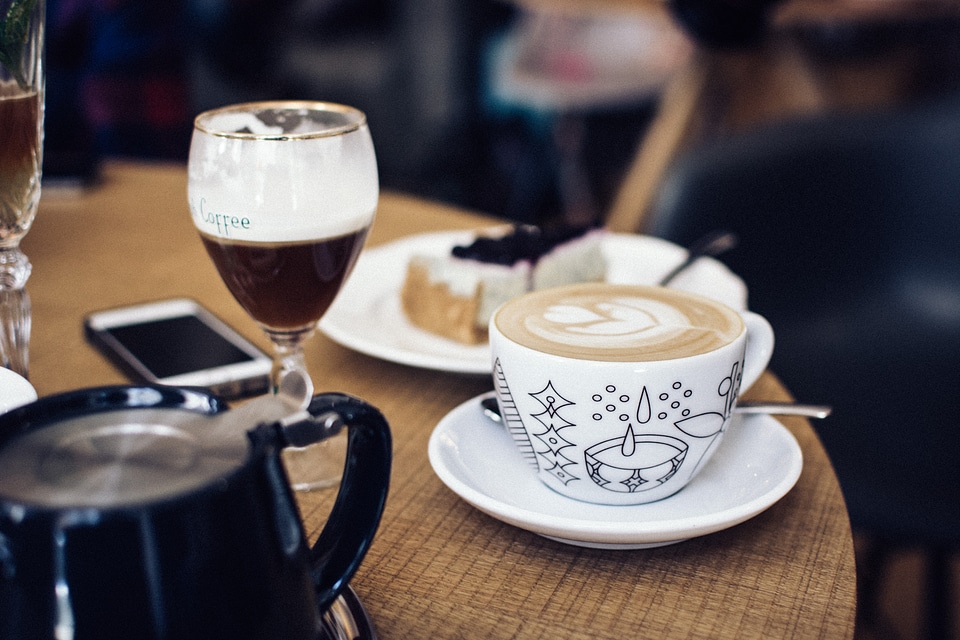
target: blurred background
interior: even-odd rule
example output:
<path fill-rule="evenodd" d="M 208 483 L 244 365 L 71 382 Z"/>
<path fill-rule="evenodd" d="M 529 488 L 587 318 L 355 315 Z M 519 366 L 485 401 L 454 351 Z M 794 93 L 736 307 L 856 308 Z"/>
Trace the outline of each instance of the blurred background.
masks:
<path fill-rule="evenodd" d="M 515 6 L 494 1 L 414 0 L 170 0 L 159 4 L 143 0 L 49 0 L 47 127 L 45 175 L 51 181 L 93 169 L 95 160 L 112 156 L 185 161 L 193 116 L 201 110 L 241 101 L 286 98 L 327 100 L 354 105 L 367 112 L 378 154 L 383 188 L 413 192 L 507 216 L 531 220 L 557 208 L 549 114 L 535 106 L 514 105 L 493 95 L 491 74 L 500 41 L 520 12 Z M 598 142 L 597 168 L 620 165 L 628 158 L 650 112 L 650 95 L 588 115 L 612 123 L 613 138 Z M 612 190 L 617 171 L 602 170 Z"/>
<path fill-rule="evenodd" d="M 313 99 L 348 103 L 367 112 L 378 156 L 382 186 L 519 221 L 543 224 L 608 222 L 620 231 L 668 230 L 680 207 L 671 189 L 694 193 L 709 169 L 755 154 L 737 169 L 749 177 L 779 163 L 787 168 L 768 192 L 739 177 L 740 191 L 726 191 L 735 204 L 756 195 L 754 228 L 781 225 L 793 198 L 792 220 L 810 219 L 815 242 L 826 228 L 845 246 L 888 247 L 879 234 L 863 233 L 884 210 L 878 205 L 855 220 L 850 183 L 822 181 L 828 165 L 849 172 L 897 210 L 897 230 L 935 203 L 955 235 L 960 212 L 960 171 L 950 172 L 960 154 L 960 3 L 948 0 L 674 0 L 669 7 L 658 0 L 60 0 L 48 0 L 48 60 L 45 186 L 94 184 L 99 162 L 115 158 L 185 162 L 193 117 L 202 110 L 231 103 L 265 99 Z M 884 580 L 867 583 L 860 594 L 867 622 L 857 629 L 862 638 L 919 638 L 928 627 L 929 565 L 946 563 L 948 582 L 957 580 L 955 549 L 960 530 L 954 517 L 935 532 L 898 532 L 896 554 L 885 556 Z M 861 456 L 843 447 L 862 440 L 862 430 L 844 442 L 839 425 L 861 427 L 837 405 L 837 421 L 821 429 L 851 508 L 863 568 L 869 569 L 877 533 L 852 489 Z M 960 314 L 940 297 L 935 310 L 950 333 L 936 339 L 946 373 L 933 392 L 952 403 L 930 408 L 943 432 L 956 412 L 957 352 L 943 347 L 957 343 Z M 799 160 L 770 155 L 811 139 L 837 138 L 867 154 L 824 166 L 814 146 L 804 159 L 807 181 L 782 187 Z M 771 270 L 745 238 L 742 263 L 733 254 L 729 264 L 751 284 L 751 304 L 772 318 L 783 301 L 763 299 L 762 272 Z M 894 135 L 913 156 L 897 153 L 886 191 L 876 190 L 877 177 L 856 172 L 871 157 L 887 154 L 886 135 L 902 121 L 910 125 Z M 789 371 L 794 360 L 775 362 L 773 368 L 802 400 L 840 404 L 838 399 Z M 826 340 L 839 321 L 805 318 L 795 345 L 802 356 Z M 910 182 L 924 198 L 916 211 L 899 200 L 896 180 L 937 165 L 939 182 Z M 918 223 L 945 246 L 951 274 L 960 251 L 940 222 Z M 938 436 L 930 450 L 955 471 L 960 443 Z M 784 307 L 775 325 L 782 354 L 790 353 L 788 328 L 799 311 Z M 874 386 L 863 401 L 844 388 L 860 418 L 866 402 L 886 416 Z M 945 637 L 957 638 L 956 593 L 935 602 L 953 616 Z M 937 513 L 955 509 L 960 484 L 953 473 L 937 495 L 954 496 Z M 726 187 L 710 186 L 693 208 L 710 210 Z M 780 294 L 793 295 L 799 285 L 776 274 Z M 932 379 L 927 362 L 907 375 L 916 380 Z M 858 296 L 852 289 L 836 292 L 836 299 Z M 857 376 L 838 368 L 839 383 Z M 940 554 L 925 554 L 931 538 Z M 935 266 L 943 288 L 944 262 Z M 843 274 L 864 271 L 844 263 Z M 781 215 L 766 220 L 765 207 Z M 880 370 L 891 360 L 877 356 Z"/>
<path fill-rule="evenodd" d="M 184 160 L 193 116 L 201 110 L 233 102 L 279 98 L 321 99 L 352 104 L 367 112 L 376 145 L 384 188 L 404 190 L 523 221 L 542 222 L 564 215 L 578 219 L 601 219 L 608 210 L 654 114 L 663 89 L 692 54 L 688 38 L 659 1 L 599 0 L 513 3 L 497 0 L 202 0 L 48 0 L 47 176 L 52 180 L 91 171 L 100 157 L 126 157 Z M 884 108 L 943 96 L 960 88 L 960 15 L 948 3 L 883 0 L 810 0 L 781 4 L 776 47 L 788 46 L 802 63 L 806 80 L 815 76 L 823 108 Z M 772 117 L 796 115 L 779 104 L 764 112 L 737 116 L 741 128 Z M 729 131 L 714 122 L 715 132 Z"/>
<path fill-rule="evenodd" d="M 685 37 L 659 2 L 596 0 L 517 4 L 493 0 L 192 0 L 48 0 L 47 175 L 52 178 L 91 170 L 94 158 L 122 156 L 184 160 L 193 116 L 201 110 L 238 101 L 277 98 L 321 99 L 349 103 L 367 111 L 376 143 L 384 188 L 409 191 L 524 221 L 543 221 L 565 211 L 576 217 L 602 217 L 609 207 L 655 111 L 661 89 L 691 55 Z M 886 0 L 785 2 L 778 38 L 799 53 L 834 108 L 878 108 L 928 99 L 960 87 L 960 19 L 948 4 Z"/>

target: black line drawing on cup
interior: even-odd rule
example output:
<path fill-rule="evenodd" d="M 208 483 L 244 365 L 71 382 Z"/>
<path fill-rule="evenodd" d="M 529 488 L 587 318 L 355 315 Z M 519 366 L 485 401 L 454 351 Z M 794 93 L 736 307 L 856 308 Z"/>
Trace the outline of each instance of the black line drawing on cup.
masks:
<path fill-rule="evenodd" d="M 541 391 L 528 394 L 540 403 L 544 410 L 530 416 L 538 421 L 545 430 L 533 435 L 547 448 L 535 451 L 541 460 L 546 462 L 544 470 L 565 484 L 581 479 L 570 471 L 570 467 L 576 467 L 576 462 L 565 454 L 564 449 L 575 446 L 562 435 L 563 430 L 577 426 L 562 415 L 562 410 L 577 404 L 558 393 L 551 380 Z"/>
<path fill-rule="evenodd" d="M 536 453 L 528 435 L 511 391 L 504 375 L 499 358 L 494 362 L 494 373 L 495 385 L 502 418 L 507 430 L 519 449 L 524 460 L 535 470 L 539 470 Z"/>
<path fill-rule="evenodd" d="M 586 449 L 584 453 L 585 461 L 591 480 L 600 487 L 617 492 L 636 493 L 662 485 L 675 475 L 686 458 L 688 447 L 682 440 L 670 436 L 651 434 L 634 435 L 632 426 L 628 425 L 624 438 L 615 438 L 598 443 Z"/>
<path fill-rule="evenodd" d="M 608 491 L 633 493 L 652 489 L 665 483 L 675 476 L 683 465 L 699 465 L 727 424 L 739 391 L 742 375 L 740 362 L 734 362 L 730 372 L 715 386 L 716 400 L 697 401 L 695 390 L 680 380 L 673 381 L 665 390 L 654 391 L 644 384 L 635 396 L 608 383 L 584 401 L 593 404 L 589 415 L 593 422 L 622 422 L 622 435 L 585 445 L 583 453 L 584 474 L 596 485 Z M 576 470 L 579 464 L 565 451 L 574 445 L 563 433 L 579 426 L 570 419 L 570 408 L 578 403 L 559 391 L 550 378 L 540 391 L 526 393 L 539 403 L 543 410 L 522 417 L 499 360 L 494 363 L 495 384 L 504 423 L 528 464 L 538 470 L 543 469 L 565 484 L 581 479 Z M 528 429 L 523 417 L 535 418 L 540 428 Z M 701 410 L 717 401 L 721 402 L 717 410 Z"/>

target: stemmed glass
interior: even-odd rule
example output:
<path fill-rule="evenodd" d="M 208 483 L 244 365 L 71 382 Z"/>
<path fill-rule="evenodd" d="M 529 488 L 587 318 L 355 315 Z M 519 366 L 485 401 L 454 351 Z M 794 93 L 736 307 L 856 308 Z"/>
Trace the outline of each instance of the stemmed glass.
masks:
<path fill-rule="evenodd" d="M 30 299 L 24 287 L 32 269 L 30 262 L 19 248 L 20 242 L 33 223 L 40 197 L 42 157 L 44 89 L 43 56 L 45 0 L 0 0 L 0 365 L 27 376 L 31 312 Z"/>
<path fill-rule="evenodd" d="M 277 101 L 233 105 L 200 114 L 195 120 L 188 165 L 188 199 L 193 219 L 205 247 L 231 293 L 274 344 L 273 392 L 290 371 L 306 372 L 303 344 L 309 338 L 353 267 L 374 217 L 379 194 L 376 158 L 365 115 L 355 108 L 330 103 Z M 284 456 L 294 489 L 315 489 L 337 483 L 340 466 L 327 441 Z"/>

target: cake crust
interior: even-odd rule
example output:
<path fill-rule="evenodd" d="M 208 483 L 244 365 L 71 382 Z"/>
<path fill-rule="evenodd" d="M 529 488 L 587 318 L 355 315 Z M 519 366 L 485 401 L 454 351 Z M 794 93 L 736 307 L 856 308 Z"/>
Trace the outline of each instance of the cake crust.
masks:
<path fill-rule="evenodd" d="M 407 273 L 401 292 L 401 300 L 403 311 L 411 322 L 416 326 L 432 333 L 466 344 L 481 344 L 487 340 L 487 331 L 476 326 L 474 322 L 479 304 L 478 296 L 464 296 L 454 294 L 446 283 L 431 281 L 429 268 L 424 261 L 412 260 L 408 266 Z"/>

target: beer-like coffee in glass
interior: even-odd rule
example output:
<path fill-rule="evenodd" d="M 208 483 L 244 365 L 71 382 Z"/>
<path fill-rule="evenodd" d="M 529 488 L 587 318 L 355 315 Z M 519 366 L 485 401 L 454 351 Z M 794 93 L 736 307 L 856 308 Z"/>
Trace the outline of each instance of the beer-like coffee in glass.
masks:
<path fill-rule="evenodd" d="M 233 105 L 198 115 L 190 148 L 188 198 L 192 217 L 206 249 L 229 290 L 244 309 L 260 325 L 276 347 L 272 386 L 275 392 L 288 371 L 305 371 L 303 343 L 313 332 L 355 264 L 375 214 L 379 193 L 375 152 L 364 113 L 351 107 L 329 103 L 284 101 Z M 286 456 L 293 486 L 301 490 L 330 486 L 338 480 L 335 462 L 321 458 L 323 444 Z"/>

